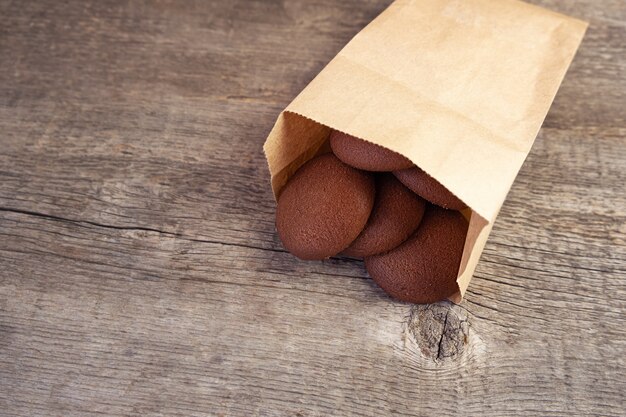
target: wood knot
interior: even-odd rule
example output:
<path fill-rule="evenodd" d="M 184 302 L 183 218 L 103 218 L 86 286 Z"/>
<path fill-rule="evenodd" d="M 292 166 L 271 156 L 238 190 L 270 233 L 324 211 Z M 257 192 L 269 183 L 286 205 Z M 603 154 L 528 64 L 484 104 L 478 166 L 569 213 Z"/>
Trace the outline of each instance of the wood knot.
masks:
<path fill-rule="evenodd" d="M 465 350 L 469 340 L 469 325 L 466 311 L 460 307 L 447 301 L 434 304 L 414 306 L 411 311 L 408 323 L 408 330 L 416 341 L 423 356 L 436 362 L 440 362 L 454 359 L 460 356 Z"/>

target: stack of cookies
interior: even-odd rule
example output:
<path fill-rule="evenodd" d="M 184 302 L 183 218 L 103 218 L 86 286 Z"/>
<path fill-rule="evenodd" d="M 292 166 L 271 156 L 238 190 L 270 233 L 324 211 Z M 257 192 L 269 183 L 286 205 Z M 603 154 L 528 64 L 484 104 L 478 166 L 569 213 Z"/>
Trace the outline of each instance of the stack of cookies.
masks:
<path fill-rule="evenodd" d="M 276 214 L 276 228 L 285 248 L 297 257 L 306 260 L 319 260 L 338 255 L 364 258 L 367 271 L 373 279 L 383 290 L 396 299 L 416 303 L 432 303 L 449 297 L 457 291 L 456 279 L 463 251 L 468 224 L 465 218 L 459 211 L 465 208 L 464 204 L 444 187 L 402 155 L 380 146 L 337 131 L 332 131 L 330 137 L 331 153 L 320 155 L 308 161 L 293 175 L 280 194 Z"/>

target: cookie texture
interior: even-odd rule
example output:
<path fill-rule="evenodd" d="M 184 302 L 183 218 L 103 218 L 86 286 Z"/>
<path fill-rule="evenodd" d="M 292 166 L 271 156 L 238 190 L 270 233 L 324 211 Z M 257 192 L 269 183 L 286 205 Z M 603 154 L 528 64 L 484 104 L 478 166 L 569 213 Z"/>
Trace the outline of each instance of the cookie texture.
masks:
<path fill-rule="evenodd" d="M 338 254 L 349 246 L 362 231 L 370 215 L 375 200 L 375 183 L 373 174 L 358 170 L 345 164 L 332 154 L 324 154 L 310 160 L 296 172 L 285 186 L 279 197 L 276 213 L 276 228 L 285 248 L 294 255 L 305 260 L 320 260 Z"/>
<path fill-rule="evenodd" d="M 383 147 L 341 132 L 333 130 L 330 135 L 330 144 L 334 154 L 345 163 L 359 169 L 371 171 L 392 171 L 406 169 L 415 166 L 410 160 L 402 155 Z"/>
<path fill-rule="evenodd" d="M 420 197 L 407 188 L 390 173 L 377 174 L 376 181 L 376 196 L 372 212 L 364 229 L 348 249 L 342 252 L 345 256 L 364 257 L 386 252 L 398 246 L 411 236 L 421 222 L 426 206 L 425 200 Z"/>
<path fill-rule="evenodd" d="M 436 180 L 418 167 L 414 167 L 409 169 L 394 171 L 394 175 L 406 186 L 414 192 L 430 202 L 444 208 L 456 210 L 462 210 L 467 206 L 459 199 Z"/>
<path fill-rule="evenodd" d="M 416 303 L 433 303 L 444 299 L 454 294 L 458 289 L 456 279 L 463 251 L 468 224 L 464 217 L 458 211 L 446 210 L 436 206 L 429 205 L 418 229 L 406 242 L 390 252 L 365 258 L 365 266 L 372 279 L 387 293 L 398 300 Z"/>

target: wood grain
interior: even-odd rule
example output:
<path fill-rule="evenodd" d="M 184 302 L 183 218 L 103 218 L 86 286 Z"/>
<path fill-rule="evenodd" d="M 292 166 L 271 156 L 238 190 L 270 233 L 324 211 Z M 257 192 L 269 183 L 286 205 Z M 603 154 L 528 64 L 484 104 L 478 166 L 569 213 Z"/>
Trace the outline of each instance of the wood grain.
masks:
<path fill-rule="evenodd" d="M 323 262 L 300 262 L 283 250 L 274 232 L 274 205 L 261 146 L 278 113 L 338 51 L 356 33 L 389 4 L 390 0 L 192 1 L 0 1 L 0 377 L 0 415 L 248 416 L 507 415 L 625 415 L 626 406 L 626 119 L 626 11 L 621 0 L 537 0 L 532 2 L 591 21 L 590 29 L 495 226 L 465 300 L 458 307 L 447 303 L 418 307 L 392 301 L 371 283 L 359 261 L 341 257 Z"/>

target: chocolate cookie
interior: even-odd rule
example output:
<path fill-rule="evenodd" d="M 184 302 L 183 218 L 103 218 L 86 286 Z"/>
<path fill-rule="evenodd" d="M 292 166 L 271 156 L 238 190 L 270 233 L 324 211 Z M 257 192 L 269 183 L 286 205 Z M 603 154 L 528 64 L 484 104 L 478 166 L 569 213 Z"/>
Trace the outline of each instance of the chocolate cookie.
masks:
<path fill-rule="evenodd" d="M 348 247 L 357 237 L 363 229 L 370 215 L 374 203 L 375 193 L 375 185 L 373 175 L 353 168 L 345 164 L 332 154 L 325 154 L 312 159 L 305 164 L 296 172 L 285 186 L 278 200 L 276 215 L 276 228 L 285 248 L 299 258 L 309 260 L 320 260 L 337 254 Z"/>
<path fill-rule="evenodd" d="M 400 170 L 412 167 L 414 164 L 407 158 L 402 155 L 381 146 L 338 131 L 333 130 L 330 135 L 330 145 L 335 155 L 345 163 L 359 169 L 371 171 L 389 171 Z"/>
<path fill-rule="evenodd" d="M 406 240 L 416 230 L 420 223 L 425 209 L 425 201 L 403 185 L 390 173 L 384 173 L 377 176 L 376 181 L 376 197 L 373 209 L 365 228 L 357 238 L 343 254 L 348 256 L 363 257 L 386 252 L 396 247 Z"/>
<path fill-rule="evenodd" d="M 462 210 L 467 206 L 464 203 L 432 177 L 418 167 L 396 171 L 392 173 L 405 185 L 414 192 L 430 202 L 447 209 Z"/>
<path fill-rule="evenodd" d="M 456 280 L 463 251 L 468 224 L 464 217 L 457 211 L 447 210 L 431 205 L 427 208 L 419 228 L 406 242 L 390 252 L 365 258 L 366 269 L 375 282 L 387 293 L 397 299 L 414 303 L 433 303 L 444 299 L 454 294 L 458 289 Z"/>

